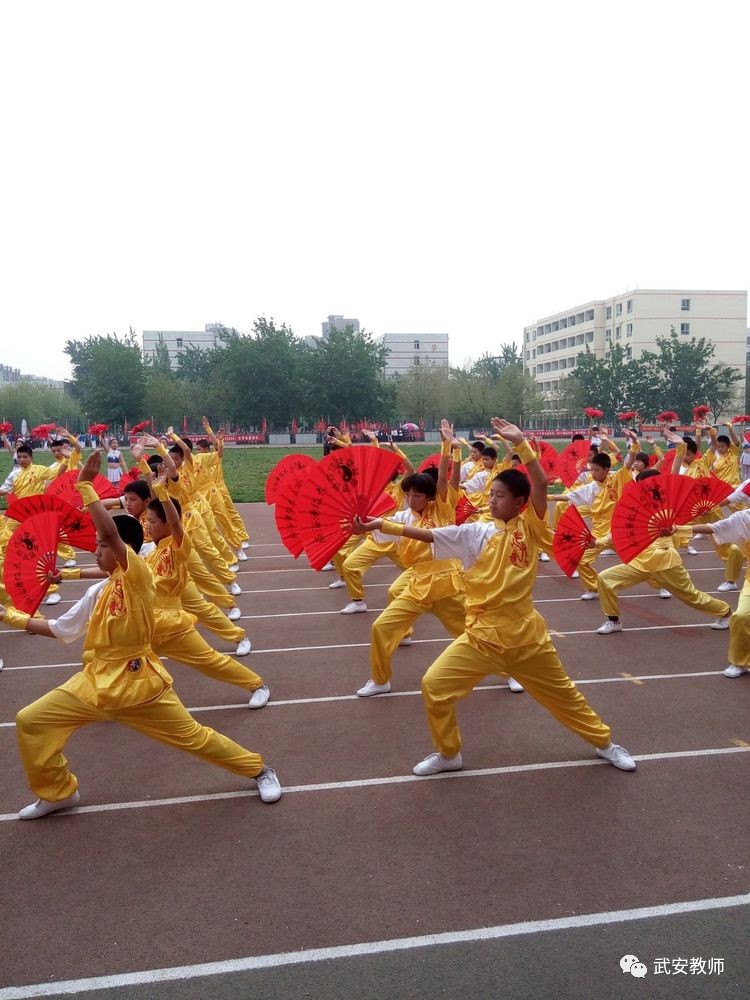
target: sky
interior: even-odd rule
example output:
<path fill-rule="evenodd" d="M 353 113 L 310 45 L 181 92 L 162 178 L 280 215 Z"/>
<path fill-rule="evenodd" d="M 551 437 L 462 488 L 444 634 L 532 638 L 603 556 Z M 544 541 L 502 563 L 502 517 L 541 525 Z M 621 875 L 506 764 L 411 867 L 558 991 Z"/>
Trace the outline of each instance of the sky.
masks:
<path fill-rule="evenodd" d="M 288 324 L 297 335 L 317 334 L 329 313 L 356 317 L 371 334 L 448 332 L 453 365 L 522 339 L 523 326 L 546 314 L 633 288 L 748 289 L 747 5 L 731 2 L 534 3 L 416 0 L 281 2 L 42 2 L 3 5 L 0 14 L 0 82 L 3 98 L 0 238 L 0 362 L 55 379 L 70 376 L 64 341 L 132 329 L 198 330 L 215 321 L 248 333 L 260 314 Z"/>

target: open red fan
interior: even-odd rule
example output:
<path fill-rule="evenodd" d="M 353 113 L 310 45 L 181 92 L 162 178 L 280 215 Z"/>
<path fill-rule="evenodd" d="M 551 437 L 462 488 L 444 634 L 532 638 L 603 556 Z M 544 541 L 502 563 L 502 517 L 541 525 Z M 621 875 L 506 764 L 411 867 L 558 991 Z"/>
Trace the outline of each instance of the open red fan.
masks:
<path fill-rule="evenodd" d="M 22 499 L 16 499 L 6 512 L 8 517 L 23 523 L 30 517 L 40 513 L 49 511 L 57 513 L 60 518 L 60 542 L 91 552 L 96 550 L 96 530 L 89 512 L 76 508 L 60 497 L 46 493 L 33 495 Z"/>
<path fill-rule="evenodd" d="M 109 429 L 109 425 L 105 423 L 97 423 L 89 426 L 88 433 L 97 437 L 102 435 Z"/>
<path fill-rule="evenodd" d="M 10 433 L 13 429 L 13 424 L 10 422 L 0 422 L 0 434 L 5 434 Z"/>
<path fill-rule="evenodd" d="M 438 469 L 441 456 L 439 452 L 429 456 L 422 461 L 418 468 L 417 472 L 423 472 L 426 470 L 431 468 Z M 448 463 L 448 478 L 452 476 L 453 464 L 452 459 L 449 458 Z"/>
<path fill-rule="evenodd" d="M 590 447 L 589 442 L 585 441 L 574 441 L 559 454 L 557 460 L 557 474 L 567 488 L 571 487 L 585 467 L 587 463 Z"/>
<path fill-rule="evenodd" d="M 750 415 L 746 414 L 733 417 L 731 421 L 732 424 L 745 424 L 750 423 Z"/>
<path fill-rule="evenodd" d="M 150 426 L 151 422 L 150 420 L 144 420 L 134 425 L 130 430 L 129 434 L 132 436 L 136 435 L 143 431 Z"/>
<path fill-rule="evenodd" d="M 693 416 L 694 420 L 699 421 L 703 420 L 711 410 L 710 406 L 703 404 L 693 407 Z"/>
<path fill-rule="evenodd" d="M 299 521 L 297 507 L 299 496 L 299 491 L 307 478 L 307 472 L 304 467 L 280 480 L 275 496 L 275 505 L 274 516 L 277 529 L 283 544 L 296 560 L 304 550 L 304 544 L 299 533 Z"/>
<path fill-rule="evenodd" d="M 664 473 L 638 482 L 631 482 L 626 485 L 613 513 L 611 531 L 615 549 L 624 562 L 629 562 L 660 537 L 664 532 L 680 522 L 677 516 L 693 493 L 694 481 L 682 476 Z"/>
<path fill-rule="evenodd" d="M 71 470 L 58 476 L 49 483 L 46 490 L 47 494 L 58 496 L 80 510 L 83 506 L 83 500 L 73 485 L 78 481 L 79 470 Z M 91 483 L 100 499 L 115 497 L 119 495 L 118 487 L 109 481 L 105 476 L 98 474 Z"/>
<path fill-rule="evenodd" d="M 584 412 L 585 416 L 590 419 L 594 419 L 599 418 L 604 416 L 604 412 L 602 410 L 595 407 L 585 407 Z"/>
<path fill-rule="evenodd" d="M 594 536 L 581 516 L 576 507 L 571 504 L 560 519 L 553 538 L 553 553 L 558 564 L 565 574 L 571 578 L 576 570 L 590 542 L 594 540 Z"/>
<path fill-rule="evenodd" d="M 693 489 L 683 505 L 676 513 L 676 524 L 688 524 L 696 518 L 708 513 L 718 506 L 734 491 L 734 487 L 712 474 L 707 477 L 701 477 L 692 481 Z"/>
<path fill-rule="evenodd" d="M 122 474 L 117 484 L 116 485 L 121 496 L 124 493 L 125 487 L 136 481 L 136 479 L 140 478 L 140 470 L 136 470 L 137 475 L 130 471 Z"/>
<path fill-rule="evenodd" d="M 60 531 L 60 515 L 53 511 L 43 511 L 28 518 L 16 529 L 8 542 L 5 555 L 4 574 L 5 587 L 17 609 L 31 615 L 35 614 L 49 586 L 46 573 L 56 573 L 56 555 Z"/>
<path fill-rule="evenodd" d="M 558 453 L 556 449 L 547 442 L 542 440 L 534 442 L 539 450 L 539 461 L 549 484 L 553 482 L 559 477 L 558 466 Z"/>
<path fill-rule="evenodd" d="M 455 524 L 460 525 L 467 521 L 470 516 L 479 512 L 479 508 L 474 506 L 465 495 L 462 495 L 456 505 L 455 518 Z"/>
<path fill-rule="evenodd" d="M 382 491 L 398 469 L 400 461 L 398 456 L 383 449 L 359 447 L 345 447 L 331 453 L 320 461 L 300 490 L 297 508 L 299 531 L 312 567 L 318 571 L 352 535 L 354 517 L 372 518 L 393 510 L 393 499 Z"/>
<path fill-rule="evenodd" d="M 56 429 L 56 425 L 52 423 L 38 425 L 30 430 L 30 434 L 31 438 L 46 438 L 50 433 Z"/>
<path fill-rule="evenodd" d="M 617 418 L 620 422 L 625 423 L 635 420 L 637 416 L 637 411 L 626 411 L 616 414 Z"/>
<path fill-rule="evenodd" d="M 679 415 L 673 411 L 664 411 L 656 415 L 656 419 L 657 423 L 663 423 L 675 425 L 679 424 Z"/>
<path fill-rule="evenodd" d="M 292 454 L 284 457 L 272 468 L 266 480 L 265 489 L 265 502 L 270 505 L 275 503 L 278 489 L 285 478 L 295 474 L 303 469 L 315 467 L 317 464 L 311 456 L 304 454 Z"/>

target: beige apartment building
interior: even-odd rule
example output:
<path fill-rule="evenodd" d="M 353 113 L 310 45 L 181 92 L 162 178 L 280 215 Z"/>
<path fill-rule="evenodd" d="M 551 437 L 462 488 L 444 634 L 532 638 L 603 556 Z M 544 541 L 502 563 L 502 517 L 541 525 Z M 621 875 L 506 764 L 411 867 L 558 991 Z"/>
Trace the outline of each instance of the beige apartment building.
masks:
<path fill-rule="evenodd" d="M 667 290 L 637 289 L 608 299 L 591 301 L 538 320 L 524 328 L 523 354 L 525 371 L 533 377 L 547 399 L 550 411 L 556 409 L 560 381 L 575 370 L 577 356 L 588 347 L 597 358 L 607 360 L 614 345 L 620 344 L 633 359 L 656 348 L 656 337 L 669 336 L 671 326 L 682 337 L 704 337 L 715 345 L 714 361 L 735 367 L 745 376 L 747 344 L 747 291 Z"/>

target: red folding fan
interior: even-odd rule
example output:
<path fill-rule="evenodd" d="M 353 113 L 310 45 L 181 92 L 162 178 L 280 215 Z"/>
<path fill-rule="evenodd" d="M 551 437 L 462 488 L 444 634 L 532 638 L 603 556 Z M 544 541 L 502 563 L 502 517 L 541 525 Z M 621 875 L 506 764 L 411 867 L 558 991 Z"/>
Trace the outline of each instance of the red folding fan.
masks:
<path fill-rule="evenodd" d="M 440 461 L 441 455 L 440 453 L 435 453 L 424 459 L 419 466 L 417 471 L 422 472 L 430 468 L 438 469 Z M 452 476 L 453 464 L 452 459 L 449 458 L 448 463 L 448 478 Z"/>
<path fill-rule="evenodd" d="M 5 555 L 4 572 L 5 587 L 17 609 L 31 615 L 35 614 L 49 586 L 46 573 L 56 573 L 56 556 L 60 530 L 60 515 L 53 511 L 43 511 L 28 518 L 16 529 L 8 542 Z"/>
<path fill-rule="evenodd" d="M 122 474 L 116 486 L 120 495 L 124 494 L 125 487 L 136 481 L 140 476 L 140 470 L 136 470 L 137 475 L 130 471 Z"/>
<path fill-rule="evenodd" d="M 47 424 L 41 424 L 31 429 L 30 434 L 31 438 L 40 439 L 46 438 L 50 433 L 56 429 L 56 425 L 51 423 Z"/>
<path fill-rule="evenodd" d="M 299 519 L 297 509 L 300 489 L 308 477 L 307 467 L 303 466 L 280 480 L 275 495 L 275 503 L 274 516 L 277 529 L 282 542 L 295 559 L 299 557 L 304 550 L 304 544 L 299 533 Z"/>
<path fill-rule="evenodd" d="M 676 524 L 688 524 L 696 518 L 708 513 L 718 506 L 734 491 L 734 487 L 713 474 L 707 477 L 701 477 L 692 481 L 693 487 L 692 491 L 681 508 L 676 512 Z"/>
<path fill-rule="evenodd" d="M 11 432 L 13 428 L 13 424 L 10 422 L 0 422 L 0 434 L 6 434 Z"/>
<path fill-rule="evenodd" d="M 354 518 L 358 516 L 365 519 L 379 516 L 393 509 L 393 499 L 382 491 L 398 469 L 400 460 L 398 456 L 383 449 L 346 447 L 331 453 L 319 462 L 300 491 L 297 509 L 299 532 L 312 567 L 318 571 L 352 535 Z"/>
<path fill-rule="evenodd" d="M 467 521 L 470 516 L 479 512 L 479 508 L 474 506 L 465 495 L 462 495 L 456 505 L 455 518 L 455 524 L 460 525 Z"/>
<path fill-rule="evenodd" d="M 79 493 L 74 487 L 78 480 L 79 470 L 71 470 L 58 476 L 49 483 L 46 490 L 47 494 L 58 496 L 80 510 L 83 506 L 83 501 Z M 119 495 L 118 487 L 101 474 L 97 474 L 92 482 L 93 487 L 100 499 L 115 497 Z"/>
<path fill-rule="evenodd" d="M 33 495 L 22 499 L 17 499 L 8 507 L 7 516 L 19 522 L 25 522 L 29 517 L 47 511 L 56 512 L 60 518 L 60 542 L 91 552 L 96 550 L 96 530 L 89 512 L 74 507 L 60 497 L 45 493 Z"/>
<path fill-rule="evenodd" d="M 548 483 L 552 483 L 559 477 L 558 464 L 558 453 L 556 449 L 547 442 L 542 441 L 535 442 L 539 449 L 539 461 L 547 479 Z"/>
<path fill-rule="evenodd" d="M 626 485 L 613 513 L 611 531 L 615 549 L 624 562 L 629 562 L 676 524 L 681 523 L 676 516 L 693 493 L 694 481 L 682 476 L 664 473 L 638 482 L 631 482 Z"/>
<path fill-rule="evenodd" d="M 567 488 L 571 487 L 586 466 L 590 447 L 589 442 L 585 441 L 574 441 L 559 454 L 557 462 L 557 474 Z"/>
<path fill-rule="evenodd" d="M 590 543 L 595 538 L 575 506 L 570 505 L 560 519 L 553 538 L 553 553 L 558 564 L 567 576 L 572 577 Z"/>
<path fill-rule="evenodd" d="M 98 437 L 102 435 L 109 429 L 109 425 L 105 423 L 96 423 L 89 426 L 88 433 Z"/>
<path fill-rule="evenodd" d="M 317 463 L 311 456 L 304 454 L 292 454 L 284 457 L 270 471 L 265 483 L 265 502 L 270 505 L 275 503 L 278 489 L 286 477 L 293 475 L 303 469 L 315 467 Z"/>

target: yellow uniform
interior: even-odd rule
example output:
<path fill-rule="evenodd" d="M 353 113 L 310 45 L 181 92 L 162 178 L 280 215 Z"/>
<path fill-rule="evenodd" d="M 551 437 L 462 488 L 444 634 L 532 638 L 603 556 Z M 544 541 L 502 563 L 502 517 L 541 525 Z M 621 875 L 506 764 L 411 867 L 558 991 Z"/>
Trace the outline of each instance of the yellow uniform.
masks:
<path fill-rule="evenodd" d="M 733 544 L 718 544 L 715 535 L 710 537 L 717 554 L 725 564 L 725 581 L 736 582 L 739 578 L 744 557 L 741 549 Z M 689 465 L 681 464 L 679 474 L 694 479 L 706 477 L 710 475 L 709 469 L 703 458 L 692 461 Z M 702 524 L 715 524 L 723 518 L 721 512 L 718 508 L 697 518 L 691 523 Z M 676 446 L 678 454 L 684 455 L 686 450 L 684 444 Z"/>
<path fill-rule="evenodd" d="M 229 566 L 214 545 L 208 531 L 204 520 L 199 510 L 193 503 L 195 484 L 185 462 L 180 469 L 178 480 L 168 479 L 167 486 L 170 496 L 178 500 L 181 506 L 184 531 L 188 533 L 200 559 L 217 580 L 225 584 L 233 582 L 235 574 L 229 570 Z"/>
<path fill-rule="evenodd" d="M 126 569 L 118 566 L 100 590 L 90 616 L 84 646 L 82 671 L 18 713 L 16 730 L 21 758 L 32 790 L 40 799 L 53 802 L 65 799 L 76 791 L 78 782 L 62 752 L 67 741 L 76 730 L 92 722 L 117 721 L 154 738 L 247 778 L 256 777 L 264 767 L 262 758 L 195 721 L 172 689 L 170 676 L 150 646 L 154 629 L 156 588 L 151 568 L 128 548 Z M 28 617 L 17 612 L 5 616 L 8 624 L 24 628 Z"/>
<path fill-rule="evenodd" d="M 405 568 L 399 554 L 399 546 L 391 539 L 381 542 L 369 537 L 350 551 L 341 565 L 340 575 L 345 582 L 351 600 L 358 601 L 364 600 L 363 576 L 371 566 L 381 558 L 389 558 L 400 570 Z M 404 499 L 399 482 L 392 482 L 387 485 L 384 491 L 393 499 L 394 508 L 398 508 Z M 336 557 L 333 564 L 336 565 Z"/>
<path fill-rule="evenodd" d="M 193 463 L 205 477 L 204 493 L 210 505 L 218 527 L 231 549 L 237 550 L 248 536 L 240 518 L 241 531 L 235 520 L 230 517 L 225 498 L 220 488 L 219 476 L 221 472 L 221 458 L 217 452 L 209 452 L 193 454 Z"/>
<path fill-rule="evenodd" d="M 737 667 L 750 668 L 750 562 L 735 611 L 730 618 L 729 662 Z M 743 510 L 733 514 L 714 525 L 714 540 L 720 544 L 730 544 L 741 548 L 742 554 L 750 559 L 750 510 Z"/>
<path fill-rule="evenodd" d="M 579 508 L 585 507 L 590 517 L 595 538 L 603 538 L 609 534 L 612 516 L 615 506 L 621 495 L 625 485 L 632 480 L 630 469 L 624 467 L 614 472 L 609 472 L 605 480 L 599 483 L 594 480 L 567 492 L 568 501 Z M 597 592 L 597 573 L 592 566 L 602 549 L 587 549 L 579 563 L 578 570 L 581 581 L 589 592 Z"/>
<path fill-rule="evenodd" d="M 447 758 L 459 752 L 461 741 L 454 704 L 469 695 L 475 686 L 490 673 L 515 677 L 531 695 L 567 727 L 597 748 L 606 748 L 610 742 L 610 730 L 595 713 L 567 675 L 548 634 L 546 623 L 533 606 L 532 596 L 540 544 L 550 545 L 552 532 L 530 504 L 524 514 L 506 521 L 493 521 L 435 529 L 433 542 L 436 558 L 460 558 L 465 569 L 466 629 L 435 661 L 422 679 L 422 692 L 434 747 Z"/>

